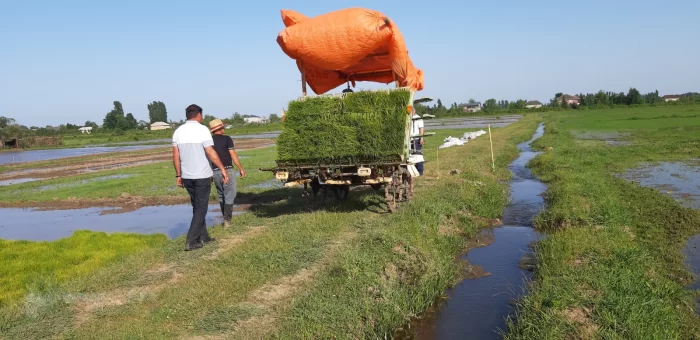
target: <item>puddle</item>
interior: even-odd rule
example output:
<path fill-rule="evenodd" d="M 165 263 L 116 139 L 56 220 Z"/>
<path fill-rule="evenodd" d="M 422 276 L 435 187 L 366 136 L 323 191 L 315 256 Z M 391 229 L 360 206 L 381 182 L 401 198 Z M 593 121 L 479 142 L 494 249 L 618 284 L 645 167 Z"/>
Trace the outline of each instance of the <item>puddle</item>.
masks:
<path fill-rule="evenodd" d="M 574 131 L 573 133 L 577 139 L 584 140 L 604 141 L 606 145 L 613 146 L 625 146 L 632 145 L 632 142 L 625 140 L 631 135 L 628 133 L 623 133 L 615 131 Z"/>
<path fill-rule="evenodd" d="M 684 206 L 689 208 L 700 209 L 700 166 L 698 160 L 687 162 L 666 162 L 658 164 L 642 164 L 640 167 L 626 171 L 621 177 L 627 180 L 633 181 L 638 183 L 642 186 L 655 188 L 664 194 L 669 195 Z"/>
<path fill-rule="evenodd" d="M 685 257 L 684 263 L 690 272 L 694 274 L 695 281 L 687 287 L 692 290 L 700 290 L 700 233 L 690 238 L 684 249 L 684 253 Z M 696 296 L 696 302 L 695 311 L 696 315 L 700 315 L 700 296 Z"/>
<path fill-rule="evenodd" d="M 107 147 L 90 147 L 80 148 L 60 149 L 38 150 L 21 151 L 1 152 L 0 155 L 0 164 L 11 164 L 25 162 L 51 160 L 71 157 L 92 155 L 104 153 L 133 151 L 138 150 L 156 148 L 163 148 L 163 145 L 135 145 L 133 146 Z"/>
<path fill-rule="evenodd" d="M 18 178 L 20 179 L 0 180 L 0 186 L 6 186 L 11 185 L 18 184 L 40 180 L 40 178 Z"/>
<path fill-rule="evenodd" d="M 504 226 L 496 228 L 491 231 L 494 241 L 485 247 L 472 249 L 462 257 L 472 265 L 481 267 L 486 272 L 491 274 L 472 279 L 465 279 L 447 293 L 448 298 L 437 306 L 436 310 L 411 327 L 412 334 L 406 336 L 400 333 L 399 338 L 430 339 L 501 339 L 500 332 L 506 328 L 506 319 L 513 310 L 512 302 L 521 296 L 532 273 L 522 268 L 520 261 L 523 257 L 531 252 L 529 245 L 534 241 L 539 240 L 539 234 L 531 227 L 533 218 L 545 204 L 541 195 L 547 188 L 534 177 L 526 166 L 528 162 L 539 154 L 531 148 L 530 143 L 544 134 L 544 126 L 540 125 L 531 140 L 518 145 L 521 152 L 519 157 L 509 166 L 513 174 L 511 182 L 510 203 L 504 210 L 503 217 Z"/>
<path fill-rule="evenodd" d="M 694 283 L 690 285 L 690 289 L 696 290 L 700 289 L 700 233 L 690 238 L 684 250 L 685 259 L 685 263 L 689 271 L 693 273 L 695 277 Z"/>
<path fill-rule="evenodd" d="M 14 240 L 49 241 L 67 237 L 77 230 L 87 230 L 107 232 L 119 232 L 149 234 L 164 233 L 171 239 L 187 233 L 193 211 L 190 204 L 166 206 L 150 206 L 124 213 L 109 213 L 119 208 L 87 208 L 83 209 L 42 211 L 23 208 L 6 208 L 0 209 L 0 238 Z M 210 204 L 206 222 L 209 227 L 223 221 L 221 214 L 213 211 L 220 208 L 218 204 Z M 243 211 L 234 211 L 234 214 L 241 214 Z"/>
<path fill-rule="evenodd" d="M 278 180 L 274 179 L 272 180 L 266 181 L 261 183 L 243 186 L 243 189 L 270 189 L 283 188 L 284 186 L 282 182 Z"/>

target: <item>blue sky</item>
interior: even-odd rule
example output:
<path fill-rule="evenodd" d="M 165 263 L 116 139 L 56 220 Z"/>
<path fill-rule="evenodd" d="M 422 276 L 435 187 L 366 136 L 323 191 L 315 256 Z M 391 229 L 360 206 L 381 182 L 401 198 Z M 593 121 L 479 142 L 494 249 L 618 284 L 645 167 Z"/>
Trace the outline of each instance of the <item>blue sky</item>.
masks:
<path fill-rule="evenodd" d="M 700 90 L 700 19 L 700 1 L 563 1 L 244 1 L 119 1 L 106 3 L 99 1 L 20 1 L 0 0 L 0 115 L 15 117 L 21 124 L 38 126 L 92 120 L 100 123 L 116 99 L 122 101 L 125 111 L 134 113 L 137 119 L 148 119 L 146 104 L 157 99 L 166 103 L 170 119 L 181 119 L 188 104 L 198 103 L 207 113 L 226 118 L 234 112 L 262 115 L 278 112 L 300 94 L 299 75 L 292 60 L 283 53 L 274 39 L 284 27 L 278 10 L 293 9 L 310 16 L 348 7 L 365 7 L 378 10 L 393 19 L 405 36 L 412 60 L 425 74 L 425 90 L 420 94 L 443 99 L 444 103 L 489 99 L 537 99 L 545 102 L 557 92 L 574 93 L 604 90 L 625 91 L 633 85 L 643 92 L 658 90 L 663 94 Z M 360 82 L 360 87 L 377 87 Z"/>

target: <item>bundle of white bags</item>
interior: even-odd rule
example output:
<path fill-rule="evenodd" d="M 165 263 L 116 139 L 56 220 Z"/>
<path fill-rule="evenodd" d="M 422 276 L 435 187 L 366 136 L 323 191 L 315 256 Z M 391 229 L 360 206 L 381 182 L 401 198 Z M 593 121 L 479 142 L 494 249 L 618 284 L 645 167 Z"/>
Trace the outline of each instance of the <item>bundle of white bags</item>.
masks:
<path fill-rule="evenodd" d="M 478 130 L 480 131 L 470 132 L 465 133 L 460 139 L 449 136 L 449 137 L 445 138 L 444 143 L 439 147 L 440 149 L 455 146 L 460 146 L 466 144 L 469 140 L 474 139 L 487 133 L 483 130 Z"/>

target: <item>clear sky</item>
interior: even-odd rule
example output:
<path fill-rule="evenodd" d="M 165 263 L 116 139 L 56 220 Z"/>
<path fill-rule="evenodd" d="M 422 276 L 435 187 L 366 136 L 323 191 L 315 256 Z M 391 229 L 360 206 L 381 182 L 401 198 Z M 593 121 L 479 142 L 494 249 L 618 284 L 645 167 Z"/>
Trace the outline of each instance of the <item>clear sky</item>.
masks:
<path fill-rule="evenodd" d="M 234 112 L 262 115 L 278 112 L 300 94 L 300 80 L 293 61 L 282 52 L 274 39 L 284 27 L 278 10 L 293 9 L 310 16 L 348 7 L 365 7 L 378 10 L 393 19 L 405 36 L 412 60 L 425 74 L 425 90 L 420 94 L 442 99 L 445 104 L 473 99 L 522 99 L 547 101 L 557 92 L 574 93 L 604 90 L 625 91 L 632 85 L 644 93 L 658 88 L 661 94 L 700 91 L 700 0 L 645 1 L 614 0 L 560 1 L 391 1 L 282 1 L 270 0 L 248 1 L 75 1 L 0 0 L 0 115 L 15 117 L 21 124 L 42 126 L 69 122 L 79 124 L 87 120 L 101 122 L 115 100 L 121 101 L 126 112 L 131 112 L 139 119 L 148 119 L 147 103 L 156 100 L 165 102 L 171 119 L 180 120 L 187 104 L 196 103 L 215 116 L 228 117 Z"/>

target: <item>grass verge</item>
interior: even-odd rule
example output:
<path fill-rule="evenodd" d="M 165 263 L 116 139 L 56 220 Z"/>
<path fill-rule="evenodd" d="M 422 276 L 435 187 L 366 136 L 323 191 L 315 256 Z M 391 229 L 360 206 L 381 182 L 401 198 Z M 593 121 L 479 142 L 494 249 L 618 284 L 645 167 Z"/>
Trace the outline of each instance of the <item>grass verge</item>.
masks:
<path fill-rule="evenodd" d="M 700 215 L 698 211 L 682 207 L 679 203 L 653 189 L 641 187 L 618 177 L 618 173 L 644 162 L 681 160 L 700 157 L 700 107 L 691 107 L 600 110 L 582 113 L 556 113 L 548 115 L 545 135 L 534 144 L 540 148 L 549 150 L 531 162 L 532 171 L 550 187 L 545 195 L 547 208 L 535 221 L 536 227 L 549 232 L 548 237 L 539 243 L 536 250 L 538 264 L 529 295 L 520 303 L 517 321 L 510 323 L 506 338 L 513 339 L 603 338 L 608 339 L 683 339 L 700 337 L 698 317 L 693 314 L 693 293 L 683 288 L 690 280 L 690 275 L 683 266 L 681 250 L 689 236 L 700 232 Z M 577 140 L 572 132 L 594 129 L 623 132 L 630 145 L 610 147 L 602 141 Z"/>

